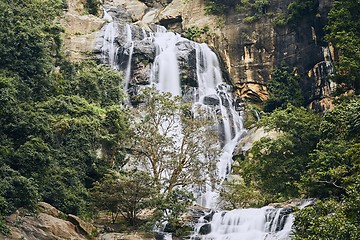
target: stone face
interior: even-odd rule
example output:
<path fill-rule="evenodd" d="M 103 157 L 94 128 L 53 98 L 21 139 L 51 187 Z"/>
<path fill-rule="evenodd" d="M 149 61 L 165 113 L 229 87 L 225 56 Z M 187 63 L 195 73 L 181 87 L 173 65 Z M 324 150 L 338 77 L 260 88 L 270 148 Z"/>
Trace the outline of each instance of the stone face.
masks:
<path fill-rule="evenodd" d="M 65 13 L 63 17 L 60 21 L 65 30 L 64 36 L 64 49 L 67 54 L 71 60 L 78 61 L 91 58 L 88 53 L 91 53 L 94 47 L 94 43 L 97 35 L 97 31 L 102 27 L 105 22 L 104 20 L 92 15 L 84 15 L 84 10 L 83 1 L 79 0 L 68 0 L 68 9 Z"/>
<path fill-rule="evenodd" d="M 69 213 L 67 220 L 76 226 L 77 232 L 79 232 L 83 234 L 84 235 L 91 236 L 93 233 L 94 229 L 95 229 L 93 225 L 84 221 L 78 217 L 74 215 L 70 214 Z"/>
<path fill-rule="evenodd" d="M 201 226 L 199 232 L 199 234 L 204 235 L 209 234 L 211 231 L 211 224 L 205 224 Z"/>
<path fill-rule="evenodd" d="M 116 6 L 117 5 L 123 7 L 128 12 L 131 17 L 132 21 L 135 22 L 141 20 L 144 15 L 145 15 L 145 11 L 147 10 L 148 6 L 140 1 L 128 0 L 113 0 L 112 3 L 113 4 Z"/>
<path fill-rule="evenodd" d="M 328 46 L 322 40 L 324 34 L 322 29 L 326 21 L 326 16 L 331 7 L 332 0 L 319 0 L 319 16 L 303 16 L 296 28 L 289 26 L 275 26 L 274 21 L 278 13 L 283 12 L 292 0 L 273 0 L 267 11 L 273 13 L 250 23 L 244 21 L 246 12 L 230 11 L 223 17 L 206 14 L 203 0 L 183 1 L 185 0 L 105 0 L 105 7 L 111 14 L 124 22 L 134 22 L 146 30 L 150 30 L 152 23 L 159 23 L 176 32 L 182 32 L 186 29 L 193 26 L 200 28 L 208 27 L 210 31 L 204 40 L 218 52 L 222 59 L 224 66 L 230 74 L 232 82 L 237 88 L 236 94 L 241 98 L 245 98 L 253 102 L 264 102 L 268 97 L 266 82 L 271 80 L 271 71 L 282 63 L 294 68 L 301 80 L 300 85 L 311 108 L 322 110 L 332 109 L 329 97 L 335 86 L 326 79 L 329 73 L 328 69 L 324 70 L 324 66 L 328 67 L 328 61 L 323 48 Z M 65 29 L 65 49 L 73 60 L 80 60 L 90 58 L 87 54 L 94 48 L 96 33 L 103 25 L 105 21 L 94 16 L 84 15 L 84 8 L 82 0 L 68 0 L 69 7 L 62 22 Z M 181 65 L 181 70 L 184 76 L 182 81 L 189 86 L 193 86 L 195 74 L 187 71 L 187 65 Z M 134 75 L 136 83 L 143 83 L 149 68 L 143 64 L 139 64 L 139 71 Z M 328 55 L 331 62 L 335 51 L 333 47 Z M 134 59 L 140 62 L 148 61 L 139 56 Z"/>
<path fill-rule="evenodd" d="M 60 240 L 64 239 L 73 240 L 86 240 L 86 237 L 76 232 L 76 227 L 71 222 L 60 219 L 44 213 L 40 213 L 36 216 L 24 216 L 16 213 L 7 218 L 7 223 L 10 227 L 11 231 L 11 235 L 9 237 L 5 237 L 6 240 L 12 240 L 19 239 L 23 238 L 29 240 Z"/>
<path fill-rule="evenodd" d="M 51 205 L 45 202 L 40 202 L 38 203 L 39 211 L 41 212 L 58 218 L 59 217 L 62 215 L 63 215 L 63 213 Z"/>
<path fill-rule="evenodd" d="M 231 11 L 222 19 L 218 17 L 204 14 L 204 2 L 200 0 L 195 0 L 185 6 L 179 7 L 182 11 L 183 29 L 193 26 L 203 27 L 207 26 L 212 30 L 211 35 L 205 40 L 219 52 L 231 76 L 232 81 L 240 89 L 237 93 L 240 97 L 248 99 L 255 102 L 260 102 L 265 101 L 268 97 L 266 86 L 266 82 L 271 80 L 271 73 L 274 68 L 282 64 L 295 68 L 301 79 L 300 84 L 308 102 L 318 101 L 324 97 L 323 92 L 328 90 L 321 89 L 327 84 L 316 84 L 319 80 L 316 75 L 309 76 L 307 72 L 314 68 L 320 63 L 326 60 L 322 49 L 328 45 L 321 40 L 324 34 L 322 29 L 326 21 L 326 16 L 331 6 L 332 0 L 319 0 L 319 16 L 303 16 L 296 28 L 289 26 L 275 26 L 274 22 L 277 13 L 283 12 L 291 1 L 289 0 L 272 0 L 268 12 L 274 13 L 273 16 L 263 16 L 259 20 L 249 23 L 244 22 L 245 13 Z M 174 0 L 172 4 L 178 3 L 180 1 Z M 172 7 L 171 3 L 168 8 Z M 320 90 L 320 94 L 316 93 Z M 181 6 L 180 3 L 176 6 Z"/>

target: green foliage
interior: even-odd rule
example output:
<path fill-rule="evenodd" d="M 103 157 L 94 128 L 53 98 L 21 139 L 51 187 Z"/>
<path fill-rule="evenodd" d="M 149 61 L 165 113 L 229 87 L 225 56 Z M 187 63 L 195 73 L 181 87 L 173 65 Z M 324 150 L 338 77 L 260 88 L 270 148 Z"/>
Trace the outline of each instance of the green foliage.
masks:
<path fill-rule="evenodd" d="M 304 101 L 299 84 L 299 78 L 293 75 L 290 71 L 288 67 L 282 66 L 275 69 L 272 73 L 272 78 L 267 84 L 268 91 L 270 95 L 269 99 L 264 103 L 264 109 L 266 112 L 270 112 L 277 108 L 282 108 L 286 107 L 289 103 L 295 106 L 302 106 Z"/>
<path fill-rule="evenodd" d="M 48 170 L 40 187 L 41 197 L 42 195 L 42 200 L 52 205 L 62 211 L 66 213 L 78 214 L 86 214 L 89 210 L 88 206 L 90 200 L 88 191 L 85 187 L 79 172 L 74 169 L 69 168 L 60 166 L 53 167 Z"/>
<path fill-rule="evenodd" d="M 310 16 L 314 18 L 315 19 L 319 14 L 319 0 L 294 0 L 296 1 L 291 1 L 284 12 L 278 13 L 277 12 L 276 17 L 274 20 L 274 25 L 277 26 L 288 26 L 292 28 L 295 28 L 299 26 L 304 18 L 304 16 Z"/>
<path fill-rule="evenodd" d="M 305 172 L 309 163 L 309 155 L 319 141 L 320 135 L 319 128 L 320 120 L 320 116 L 313 113 L 309 113 L 303 108 L 297 108 L 291 105 L 283 110 L 277 109 L 271 115 L 263 117 L 260 123 L 270 129 L 276 130 L 282 134 L 274 139 L 264 138 L 254 144 L 242 166 L 244 177 L 247 183 L 253 182 L 258 185 L 262 192 L 270 194 L 274 199 L 284 197 L 296 197 L 299 193 L 299 189 L 298 185 L 302 176 Z"/>
<path fill-rule="evenodd" d="M 201 38 L 207 35 L 209 35 L 209 27 L 200 28 L 196 26 L 192 26 L 190 27 L 185 29 L 183 36 L 188 39 L 193 41 L 197 41 L 201 40 Z"/>
<path fill-rule="evenodd" d="M 303 177 L 303 185 L 304 191 L 312 196 L 321 198 L 335 196 L 342 196 L 349 188 L 355 184 L 360 172 L 359 136 L 360 130 L 358 122 L 360 118 L 360 102 L 358 97 L 349 101 L 344 102 L 339 105 L 332 111 L 326 113 L 323 117 L 320 125 L 321 139 L 311 155 L 311 161 L 308 172 Z"/>
<path fill-rule="evenodd" d="M 34 210 L 39 197 L 38 192 L 38 188 L 36 184 L 33 179 L 29 179 L 21 175 L 16 171 L 12 169 L 6 165 L 2 165 L 0 168 L 0 214 L 3 215 L 11 213 L 15 210 L 20 207 L 26 207 L 30 209 L 30 210 Z"/>
<path fill-rule="evenodd" d="M 315 16 L 317 14 L 319 5 L 319 0 L 295 0 L 297 1 L 292 1 L 288 6 L 287 24 L 289 24 L 293 26 L 297 26 L 300 22 L 302 19 L 304 15 L 311 15 Z"/>
<path fill-rule="evenodd" d="M 242 20 L 246 23 L 250 23 L 255 21 L 266 15 L 269 15 L 268 10 L 270 6 L 270 2 L 267 0 L 256 0 L 252 1 L 246 0 L 240 0 L 240 4 L 239 2 L 236 7 L 236 11 L 245 14 L 245 18 Z"/>
<path fill-rule="evenodd" d="M 133 120 L 131 124 L 132 130 L 132 143 L 131 153 L 133 161 L 129 164 L 134 164 L 135 167 L 140 164 L 144 166 L 154 178 L 157 188 L 169 193 L 178 186 L 185 186 L 200 183 L 204 181 L 204 172 L 207 171 L 211 172 L 214 168 L 218 151 L 217 138 L 216 133 L 209 129 L 210 124 L 214 124 L 211 119 L 204 117 L 199 109 L 198 113 L 198 117 L 194 117 L 191 111 L 191 105 L 187 103 L 183 103 L 181 97 L 174 97 L 169 93 L 160 93 L 154 89 L 144 89 L 144 93 L 138 96 L 141 103 L 137 108 L 133 109 Z M 202 161 L 205 155 L 207 162 Z"/>
<path fill-rule="evenodd" d="M 260 121 L 261 125 L 279 132 L 279 136 L 272 139 L 264 138 L 255 143 L 242 165 L 241 171 L 247 184 L 254 184 L 266 198 L 267 201 L 276 201 L 296 197 L 313 197 L 321 199 L 316 205 L 297 211 L 295 221 L 295 239 L 359 239 L 360 196 L 359 192 L 360 162 L 359 122 L 360 116 L 360 97 L 354 98 L 340 103 L 333 110 L 321 115 L 308 112 L 304 109 L 291 106 L 283 110 L 277 109 L 271 114 L 265 117 Z"/>
<path fill-rule="evenodd" d="M 10 231 L 10 230 L 5 224 L 4 220 L 1 218 L 0 219 L 0 233 L 4 235 L 5 236 L 9 236 L 11 232 Z"/>
<path fill-rule="evenodd" d="M 221 15 L 225 14 L 228 10 L 235 7 L 237 3 L 237 0 L 205 0 L 205 9 L 206 13 L 211 14 L 217 15 Z"/>
<path fill-rule="evenodd" d="M 252 0 L 254 1 L 246 0 L 205 0 L 205 11 L 209 14 L 220 15 L 224 15 L 232 9 L 238 12 L 246 13 L 245 16 L 244 21 L 249 23 L 259 19 L 263 16 L 267 14 L 267 11 L 270 5 L 270 0 Z"/>
<path fill-rule="evenodd" d="M 359 215 L 360 207 L 359 195 L 358 193 L 356 202 L 352 201 L 355 199 L 349 199 L 339 202 L 334 200 L 318 201 L 315 206 L 307 207 L 300 211 L 296 212 L 295 223 L 295 240 L 300 240 L 304 239 L 315 240 L 337 239 L 342 240 L 354 240 L 360 238 Z"/>
<path fill-rule="evenodd" d="M 153 218 L 157 223 L 167 222 L 166 231 L 173 232 L 174 236 L 181 236 L 185 234 L 188 229 L 184 225 L 184 224 L 180 222 L 180 217 L 186 212 L 188 208 L 194 201 L 192 193 L 189 192 L 183 189 L 178 188 L 172 191 L 165 195 L 159 197 L 156 203 L 156 207 Z"/>
<path fill-rule="evenodd" d="M 325 29 L 329 31 L 325 39 L 335 45 L 339 52 L 339 58 L 336 64 L 336 73 L 333 80 L 341 84 L 339 87 L 345 90 L 354 89 L 358 95 L 360 92 L 360 29 L 360 22 L 359 18 L 360 10 L 360 5 L 359 1 L 353 0 L 337 1 L 339 0 L 333 2 L 333 7 L 328 16 L 329 23 Z"/>
<path fill-rule="evenodd" d="M 61 6 L 62 2 L 59 0 L 42 0 L 8 1 L 0 1 L 0 7 L 2 10 L 0 14 L 0 69 L 7 69 L 14 72 L 22 78 L 26 90 L 34 93 L 33 97 L 37 99 L 49 95 L 53 82 L 49 74 L 53 67 L 54 60 L 52 56 L 57 55 L 61 44 L 60 32 L 62 31 L 60 25 L 55 22 L 55 18 L 61 14 Z"/>
<path fill-rule="evenodd" d="M 100 181 L 95 183 L 92 193 L 95 205 L 98 209 L 103 210 L 110 211 L 112 215 L 112 222 L 115 223 L 119 212 L 127 221 L 132 227 L 139 223 L 138 215 L 140 211 L 151 206 L 154 201 L 152 200 L 155 196 L 156 192 L 153 185 L 153 181 L 149 175 L 146 172 L 138 171 L 133 172 L 128 172 L 123 174 L 119 174 L 115 172 L 110 172 L 104 176 L 104 178 Z"/>
<path fill-rule="evenodd" d="M 64 68 L 62 71 L 62 78 L 66 77 L 71 78 L 71 82 L 64 79 L 57 79 L 61 82 L 62 88 L 59 92 L 68 95 L 79 95 L 91 103 L 100 103 L 102 107 L 121 104 L 124 96 L 120 86 L 123 78 L 120 73 L 101 64 L 98 64 L 93 61 L 85 61 L 77 64 L 70 64 L 64 61 Z"/>
<path fill-rule="evenodd" d="M 220 192 L 221 204 L 223 209 L 228 210 L 234 209 L 254 207 L 259 207 L 265 205 L 265 198 L 262 194 L 256 187 L 251 184 L 246 184 L 241 180 L 232 180 L 224 183 L 224 188 Z"/>
<path fill-rule="evenodd" d="M 100 0 L 86 0 L 85 4 L 85 8 L 89 14 L 96 15 L 100 14 L 99 13 L 99 10 L 102 3 Z"/>
<path fill-rule="evenodd" d="M 125 110 L 120 107 L 123 97 L 120 87 L 122 77 L 115 71 L 93 62 L 74 64 L 63 59 L 61 49 L 61 29 L 55 20 L 62 13 L 63 1 L 53 0 L 0 1 L 1 10 L 0 15 L 0 124 L 0 160 L 2 175 L 0 187 L 1 215 L 8 214 L 20 207 L 33 208 L 38 200 L 46 201 L 66 213 L 81 214 L 89 212 L 89 188 L 102 177 L 106 168 L 114 167 L 123 162 L 124 157 L 121 153 L 128 126 Z"/>

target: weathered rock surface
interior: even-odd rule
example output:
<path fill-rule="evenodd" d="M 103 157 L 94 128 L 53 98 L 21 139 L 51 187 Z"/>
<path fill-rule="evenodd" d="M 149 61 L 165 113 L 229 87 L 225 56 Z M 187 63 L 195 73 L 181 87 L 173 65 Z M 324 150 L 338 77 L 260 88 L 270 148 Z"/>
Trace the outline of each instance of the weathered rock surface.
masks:
<path fill-rule="evenodd" d="M 241 155 L 243 154 L 250 149 L 255 141 L 259 141 L 261 138 L 266 137 L 271 138 L 275 138 L 281 134 L 280 132 L 270 131 L 266 131 L 262 128 L 252 128 L 248 130 L 246 135 L 240 140 L 234 152 L 234 155 Z"/>
<path fill-rule="evenodd" d="M 57 218 L 51 215 L 44 213 L 39 213 L 38 215 L 34 216 L 23 214 L 18 211 L 5 219 L 11 231 L 11 235 L 7 237 L 3 237 L 2 239 L 9 240 L 21 239 L 32 240 L 61 240 L 65 239 L 72 240 L 86 240 L 87 238 L 83 235 L 79 234 L 76 230 L 76 226 L 70 222 L 62 219 Z"/>
<path fill-rule="evenodd" d="M 33 240 L 82 240 L 95 239 L 96 234 L 99 231 L 93 225 L 72 214 L 66 215 L 54 207 L 49 204 L 41 201 L 38 205 L 39 213 L 36 214 L 30 213 L 25 209 L 20 209 L 5 219 L 7 225 L 11 232 L 11 236 L 3 236 L 0 232 L 0 239 L 7 240 L 16 240 L 20 239 Z M 98 225 L 102 232 L 96 239 L 101 240 L 154 240 L 153 233 L 140 233 L 136 232 L 132 233 L 115 233 L 117 232 L 105 233 L 110 229 L 103 226 L 104 225 Z"/>
<path fill-rule="evenodd" d="M 150 238 L 146 237 L 136 234 L 132 234 L 114 233 L 105 233 L 107 234 L 102 234 L 96 239 L 101 240 L 155 240 L 155 238 Z"/>
<path fill-rule="evenodd" d="M 142 4 L 137 10 L 145 13 L 142 18 L 133 19 L 140 27 L 145 27 L 152 23 L 157 23 L 165 26 L 169 29 L 179 32 L 193 26 L 200 28 L 208 27 L 210 31 L 203 40 L 219 52 L 232 79 L 238 90 L 236 92 L 240 97 L 249 99 L 254 102 L 264 102 L 268 97 L 266 82 L 271 80 L 271 72 L 277 66 L 285 64 L 293 68 L 301 79 L 301 86 L 305 96 L 312 108 L 323 109 L 331 108 L 329 93 L 334 89 L 334 85 L 327 80 L 327 76 L 330 74 L 328 62 L 334 60 L 334 51 L 330 51 L 331 55 L 326 53 L 327 43 L 322 41 L 324 33 L 322 29 L 326 21 L 326 16 L 331 6 L 332 0 L 319 0 L 319 14 L 315 16 L 303 16 L 296 28 L 289 26 L 276 26 L 274 22 L 277 16 L 286 9 L 291 0 L 272 0 L 267 12 L 272 12 L 251 23 L 244 21 L 247 12 L 230 11 L 222 17 L 205 14 L 203 0 L 184 1 L 180 0 L 167 1 L 145 0 L 130 0 L 116 1 L 112 2 L 122 2 L 122 6 L 126 8 L 132 14 L 131 6 Z M 327 70 L 323 71 L 323 64 L 327 64 Z"/>
<path fill-rule="evenodd" d="M 89 54 L 93 50 L 96 37 L 98 32 L 105 22 L 104 20 L 96 16 L 92 15 L 84 15 L 85 11 L 83 3 L 85 1 L 79 0 L 69 0 L 68 3 L 68 8 L 64 14 L 63 18 L 59 21 L 65 30 L 63 38 L 64 38 L 64 48 L 65 52 L 71 60 L 78 61 L 91 58 Z"/>

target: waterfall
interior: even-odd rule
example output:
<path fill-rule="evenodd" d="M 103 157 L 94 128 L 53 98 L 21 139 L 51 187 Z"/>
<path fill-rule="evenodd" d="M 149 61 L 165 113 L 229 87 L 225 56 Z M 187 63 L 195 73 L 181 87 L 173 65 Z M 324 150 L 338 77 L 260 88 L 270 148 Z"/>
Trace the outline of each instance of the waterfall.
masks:
<path fill-rule="evenodd" d="M 221 240 L 225 239 L 230 240 L 288 240 L 293 221 L 293 216 L 289 214 L 290 209 L 282 208 L 264 207 L 262 208 L 238 209 L 230 211 L 222 211 L 213 214 L 211 222 L 207 222 L 204 218 L 198 224 L 195 229 L 195 234 L 190 238 L 194 240 Z"/>
<path fill-rule="evenodd" d="M 201 217 L 190 239 L 198 240 L 202 239 L 207 240 L 229 239 L 240 240 L 268 240 L 272 239 L 283 240 L 288 239 L 292 227 L 293 217 L 287 209 L 268 207 L 256 209 L 238 209 L 230 211 L 218 211 L 217 203 L 219 194 L 217 190 L 222 182 L 226 180 L 231 172 L 232 155 L 237 143 L 246 131 L 243 126 L 243 114 L 235 109 L 235 102 L 232 96 L 232 87 L 225 82 L 223 78 L 219 61 L 217 55 L 205 44 L 196 43 L 186 39 L 175 33 L 167 32 L 165 28 L 158 26 L 154 34 L 141 29 L 134 35 L 135 28 L 128 25 L 124 26 L 122 46 L 124 50 L 122 54 L 126 56 L 127 62 L 121 66 L 116 66 L 117 49 L 115 45 L 116 31 L 116 26 L 110 16 L 106 16 L 109 22 L 104 30 L 105 34 L 103 43 L 102 52 L 109 59 L 108 64 L 125 72 L 125 90 L 128 90 L 129 83 L 134 84 L 132 71 L 136 72 L 132 65 L 137 59 L 132 57 L 134 51 L 138 52 L 142 42 L 155 45 L 154 59 L 148 62 L 151 66 L 147 76 L 149 84 L 155 86 L 159 91 L 171 93 L 175 96 L 181 96 L 188 101 L 192 101 L 194 106 L 202 108 L 216 121 L 221 141 L 221 153 L 216 164 L 217 168 L 216 174 L 218 183 L 211 182 L 210 178 L 204 186 L 195 186 L 193 191 L 198 204 L 213 211 L 210 218 Z M 183 66 L 196 68 L 193 75 L 197 86 L 186 86 L 182 88 L 181 83 Z M 174 134 L 181 138 L 181 123 L 179 122 L 179 132 Z M 185 89 L 192 90 L 184 94 Z M 180 61 L 187 61 L 185 65 Z"/>
<path fill-rule="evenodd" d="M 112 17 L 107 13 L 105 9 L 104 10 L 104 14 L 103 18 L 108 22 L 103 28 L 104 34 L 102 46 L 101 50 L 103 57 L 104 64 L 105 63 L 109 65 L 113 68 L 118 69 L 117 60 L 118 48 L 115 43 L 115 40 L 118 35 L 118 31 L 116 23 L 114 22 Z"/>
<path fill-rule="evenodd" d="M 232 161 L 232 155 L 238 141 L 241 136 L 245 131 L 243 127 L 243 120 L 237 111 L 235 111 L 233 99 L 228 85 L 224 81 L 222 77 L 221 70 L 218 58 L 214 52 L 205 44 L 192 43 L 195 45 L 196 53 L 196 68 L 198 87 L 198 95 L 194 102 L 195 104 L 208 105 L 210 103 L 216 107 L 212 108 L 208 108 L 208 112 L 215 114 L 218 110 L 221 115 L 219 124 L 220 132 L 223 132 L 222 136 L 223 144 L 222 153 L 217 164 L 218 177 L 221 181 L 225 180 L 230 172 Z M 199 201 L 201 205 L 207 208 L 215 208 L 218 196 L 217 191 L 211 188 L 211 183 L 208 183 L 205 188 L 205 192 L 199 196 Z"/>
<path fill-rule="evenodd" d="M 126 24 L 124 33 L 125 33 L 126 38 L 126 42 L 124 47 L 128 52 L 128 59 L 127 66 L 125 72 L 125 82 L 124 91 L 127 92 L 131 76 L 131 66 L 132 58 L 134 47 L 134 42 L 132 36 L 131 26 L 128 24 Z"/>
<path fill-rule="evenodd" d="M 177 57 L 177 50 L 176 45 L 182 38 L 177 34 L 170 32 L 165 32 L 163 28 L 159 28 L 155 35 L 154 39 L 156 47 L 156 58 L 155 58 L 153 70 L 152 69 L 153 76 L 151 76 L 151 80 L 156 83 L 158 90 L 164 92 L 169 92 L 176 96 L 182 96 L 181 92 L 179 70 L 178 62 Z"/>

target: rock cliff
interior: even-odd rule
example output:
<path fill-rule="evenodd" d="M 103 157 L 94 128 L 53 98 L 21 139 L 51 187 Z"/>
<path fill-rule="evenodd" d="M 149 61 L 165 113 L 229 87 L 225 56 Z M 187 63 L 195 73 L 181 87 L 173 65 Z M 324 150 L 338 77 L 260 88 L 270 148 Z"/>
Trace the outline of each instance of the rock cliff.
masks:
<path fill-rule="evenodd" d="M 153 23 L 160 24 L 171 30 L 185 35 L 192 29 L 198 30 L 208 29 L 196 35 L 196 40 L 206 42 L 218 52 L 222 59 L 227 70 L 230 74 L 233 83 L 236 87 L 238 96 L 245 98 L 253 102 L 261 102 L 269 98 L 266 86 L 267 81 L 271 80 L 271 73 L 274 68 L 283 64 L 290 66 L 300 77 L 301 81 L 300 85 L 310 107 L 323 110 L 332 107 L 329 98 L 331 93 L 334 89 L 334 85 L 327 78 L 332 72 L 332 62 L 334 58 L 334 49 L 323 41 L 324 33 L 323 28 L 326 23 L 326 16 L 331 7 L 332 0 L 318 0 L 317 13 L 301 16 L 296 25 L 278 23 L 279 17 L 285 14 L 290 3 L 295 1 L 287 0 L 275 0 L 270 3 L 259 17 L 255 18 L 251 9 L 239 11 L 232 8 L 220 17 L 206 13 L 204 0 L 105 0 L 105 6 L 121 9 L 119 16 L 146 30 L 150 30 Z M 73 56 L 77 58 L 76 52 L 85 52 L 89 50 L 89 46 L 95 46 L 86 42 L 93 41 L 95 29 L 99 29 L 105 21 L 91 16 L 77 16 L 77 21 L 72 21 L 75 12 L 80 13 L 79 7 L 70 7 L 64 21 L 73 23 L 67 30 L 68 35 L 65 42 Z M 85 19 L 91 20 L 91 24 L 81 23 Z M 81 31 L 76 30 L 79 23 Z M 79 0 L 73 0 L 69 2 L 79 2 Z"/>

